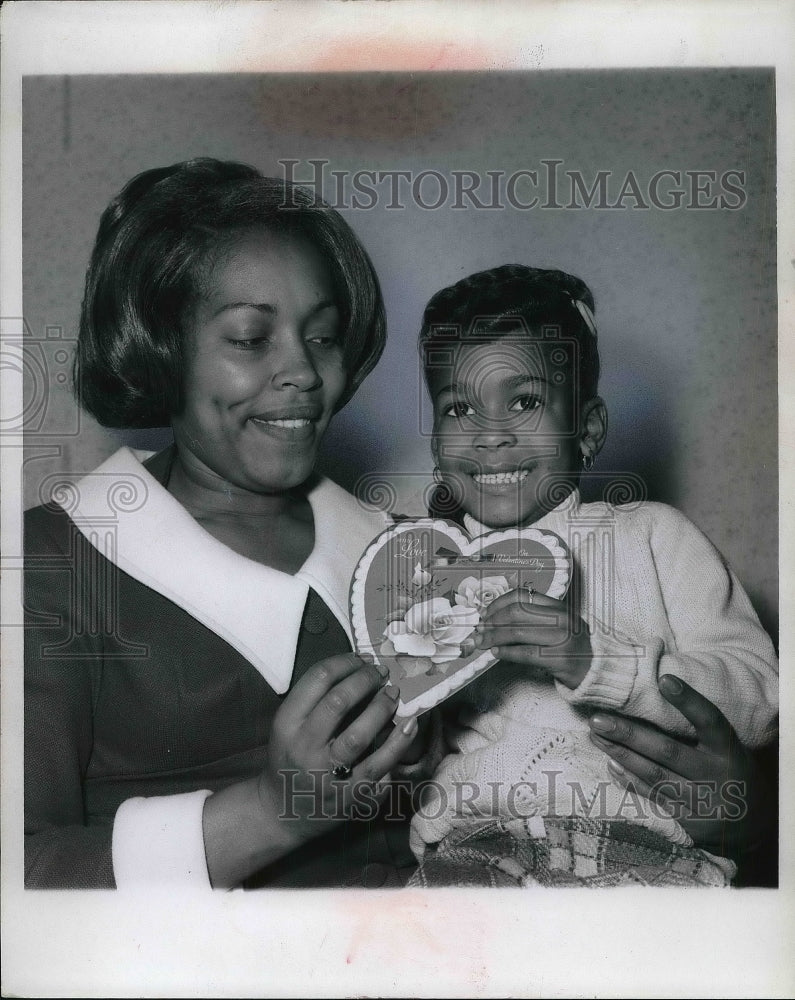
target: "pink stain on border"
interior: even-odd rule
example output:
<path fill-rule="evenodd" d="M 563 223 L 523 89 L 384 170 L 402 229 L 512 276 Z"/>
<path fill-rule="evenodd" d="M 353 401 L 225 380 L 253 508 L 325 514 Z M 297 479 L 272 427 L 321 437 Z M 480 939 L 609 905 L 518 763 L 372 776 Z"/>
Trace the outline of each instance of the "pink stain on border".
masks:
<path fill-rule="evenodd" d="M 307 62 L 307 71 L 339 72 L 344 71 L 409 71 L 472 70 L 493 68 L 497 51 L 483 46 L 462 45 L 457 43 L 431 42 L 414 43 L 393 41 L 385 36 L 370 36 L 362 35 L 354 41 L 331 43 L 327 50 Z"/>
<path fill-rule="evenodd" d="M 382 897 L 365 900 L 344 899 L 342 904 L 347 916 L 352 922 L 350 938 L 345 961 L 347 965 L 353 964 L 361 952 L 367 952 L 372 959 L 374 948 L 378 950 L 379 958 L 386 962 L 398 961 L 405 958 L 406 954 L 417 954 L 430 951 L 440 958 L 444 956 L 445 946 L 432 931 L 436 917 L 427 899 L 421 894 L 403 890 Z"/>

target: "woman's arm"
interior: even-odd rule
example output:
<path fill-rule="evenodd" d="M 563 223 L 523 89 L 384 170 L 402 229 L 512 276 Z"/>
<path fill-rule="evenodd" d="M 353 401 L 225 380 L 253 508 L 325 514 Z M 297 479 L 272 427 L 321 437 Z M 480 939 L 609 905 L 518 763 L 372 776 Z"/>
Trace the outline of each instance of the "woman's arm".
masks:
<path fill-rule="evenodd" d="M 376 733 L 393 717 L 395 701 L 383 691 L 383 676 L 351 655 L 336 656 L 315 665 L 303 676 L 277 713 L 269 745 L 269 765 L 258 778 L 241 781 L 216 792 L 128 799 L 103 825 L 85 826 L 83 784 L 92 746 L 92 690 L 98 687 L 84 657 L 66 660 L 47 655 L 39 630 L 31 629 L 26 638 L 27 665 L 25 698 L 26 886 L 33 888 L 111 888 L 144 881 L 207 884 L 230 887 L 312 839 L 351 819 L 356 809 L 374 809 L 387 790 L 377 784 L 406 755 L 417 734 L 416 720 L 394 727 L 386 741 L 374 753 L 367 753 Z M 334 780 L 329 770 L 337 762 L 353 764 L 349 780 Z"/>
<path fill-rule="evenodd" d="M 269 742 L 269 772 L 258 781 L 243 781 L 212 794 L 207 790 L 128 798 L 105 814 L 86 808 L 87 777 L 95 753 L 94 709 L 104 698 L 121 696 L 109 683 L 117 660 L 105 660 L 104 615 L 96 613 L 108 589 L 100 569 L 107 567 L 79 537 L 66 516 L 36 511 L 29 518 L 25 605 L 28 619 L 25 640 L 25 785 L 26 885 L 47 888 L 110 888 L 136 884 L 230 885 L 331 827 L 321 819 L 305 823 L 281 819 L 279 770 L 287 766 L 300 774 L 312 766 L 329 778 L 330 754 L 344 752 L 343 760 L 361 763 L 342 790 L 343 819 L 351 814 L 352 784 L 362 793 L 404 754 L 415 735 L 390 726 L 396 702 L 380 691 L 384 680 L 376 670 L 347 655 L 312 667 L 282 704 Z M 365 754 L 376 732 L 386 724 L 396 730 L 378 754 Z M 141 740 L 147 737 L 149 717 L 139 704 L 117 706 L 140 721 Z M 340 710 L 354 710 L 358 704 L 360 715 L 334 739 Z M 134 765 L 130 771 L 132 789 L 139 774 Z M 340 785 L 332 789 L 335 808 Z M 360 740 L 360 752 L 350 742 Z"/>
<path fill-rule="evenodd" d="M 777 807 L 777 783 L 773 755 L 765 761 L 742 745 L 726 718 L 713 704 L 687 684 L 667 674 L 659 680 L 660 694 L 690 722 L 696 731 L 695 743 L 671 737 L 647 723 L 606 712 L 598 712 L 590 719 L 592 741 L 612 759 L 608 765 L 617 781 L 667 805 L 697 844 L 740 861 L 740 875 L 747 883 L 775 885 L 777 849 L 776 827 Z"/>
<path fill-rule="evenodd" d="M 205 802 L 203 826 L 208 871 L 213 887 L 231 887 L 310 840 L 329 832 L 358 814 L 371 818 L 388 789 L 383 779 L 405 757 L 417 735 L 417 720 L 412 718 L 394 727 L 383 744 L 369 753 L 378 733 L 394 715 L 396 688 L 387 693 L 383 674 L 351 653 L 322 660 L 301 677 L 275 717 L 269 745 L 268 765 L 258 778 L 229 787 L 209 797 Z M 351 767 L 350 777 L 335 778 L 331 770 L 335 763 Z"/>
<path fill-rule="evenodd" d="M 31 523 L 25 581 L 25 606 L 26 610 L 24 707 L 25 883 L 28 888 L 113 888 L 115 884 L 111 854 L 112 816 L 103 824 L 86 826 L 83 783 L 93 746 L 92 705 L 101 683 L 101 649 L 87 622 L 77 622 L 69 609 L 77 603 L 75 561 L 41 517 Z"/>

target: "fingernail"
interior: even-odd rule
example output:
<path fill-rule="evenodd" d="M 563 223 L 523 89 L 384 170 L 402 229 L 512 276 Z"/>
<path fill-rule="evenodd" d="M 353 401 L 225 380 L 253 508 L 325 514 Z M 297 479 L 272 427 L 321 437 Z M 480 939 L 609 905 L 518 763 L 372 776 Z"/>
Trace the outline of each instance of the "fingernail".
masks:
<path fill-rule="evenodd" d="M 608 749 L 616 746 L 614 744 L 595 733 L 591 733 L 590 736 L 591 741 L 596 745 L 602 748 Z"/>
<path fill-rule="evenodd" d="M 680 696 L 683 692 L 683 687 L 681 681 L 673 675 L 663 675 L 660 679 L 660 683 L 664 685 L 667 692 L 673 696 Z"/>
<path fill-rule="evenodd" d="M 378 662 L 374 662 L 372 664 L 381 676 L 385 678 L 389 678 L 389 668 L 385 664 Z"/>
<path fill-rule="evenodd" d="M 417 722 L 416 717 L 412 717 L 404 723 L 401 729 L 402 733 L 407 736 L 412 735 L 416 732 L 417 728 Z"/>
<path fill-rule="evenodd" d="M 500 648 L 496 646 L 490 648 L 490 652 L 495 658 L 499 659 L 500 655 Z"/>
<path fill-rule="evenodd" d="M 374 665 L 376 662 L 374 656 L 368 653 L 364 652 L 359 652 L 358 656 L 360 660 L 366 664 L 370 665 Z"/>
<path fill-rule="evenodd" d="M 614 760 L 610 759 L 608 762 L 608 768 L 617 774 L 622 776 L 626 774 L 626 772 L 624 768 Z"/>
<path fill-rule="evenodd" d="M 616 729 L 616 724 L 614 719 L 598 715 L 594 715 L 590 720 L 591 724 L 596 728 L 606 732 L 612 732 Z"/>
<path fill-rule="evenodd" d="M 383 689 L 384 693 L 392 700 L 397 700 L 399 696 L 399 688 L 394 684 L 388 683 Z"/>

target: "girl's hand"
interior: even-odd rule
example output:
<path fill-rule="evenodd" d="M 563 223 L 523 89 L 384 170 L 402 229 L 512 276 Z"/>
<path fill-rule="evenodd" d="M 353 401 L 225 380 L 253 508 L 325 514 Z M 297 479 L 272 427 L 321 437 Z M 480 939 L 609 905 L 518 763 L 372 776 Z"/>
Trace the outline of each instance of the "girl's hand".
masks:
<path fill-rule="evenodd" d="M 683 681 L 671 675 L 663 675 L 657 684 L 664 698 L 678 709 L 695 727 L 698 741 L 692 743 L 669 736 L 647 723 L 599 711 L 590 720 L 592 741 L 612 759 L 607 766 L 620 783 L 666 805 L 697 844 L 721 854 L 736 855 L 750 850 L 769 833 L 775 814 L 775 790 L 770 788 L 752 753 L 741 744 L 729 722 L 715 706 Z"/>
<path fill-rule="evenodd" d="M 474 648 L 489 649 L 500 660 L 520 664 L 541 666 L 569 688 L 575 688 L 582 682 L 590 666 L 592 653 L 589 631 L 586 625 L 567 600 L 560 601 L 544 595 L 519 589 L 503 595 L 489 606 L 473 638 Z"/>
<path fill-rule="evenodd" d="M 376 736 L 395 715 L 397 689 L 384 687 L 386 678 L 377 669 L 350 653 L 318 661 L 301 677 L 275 714 L 268 749 L 268 764 L 259 776 L 219 790 L 206 799 L 203 814 L 203 834 L 208 871 L 212 887 L 231 887 L 333 827 L 353 818 L 372 818 L 388 791 L 388 772 L 407 754 L 417 734 L 416 718 L 394 726 L 380 746 L 375 747 Z"/>

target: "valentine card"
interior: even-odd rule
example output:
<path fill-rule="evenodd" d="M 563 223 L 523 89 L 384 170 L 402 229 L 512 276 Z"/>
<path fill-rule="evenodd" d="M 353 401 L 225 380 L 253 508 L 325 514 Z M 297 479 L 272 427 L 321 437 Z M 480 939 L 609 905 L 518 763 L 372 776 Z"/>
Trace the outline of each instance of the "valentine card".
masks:
<path fill-rule="evenodd" d="M 401 521 L 377 537 L 362 556 L 355 571 L 351 592 L 351 613 L 356 649 L 388 667 L 391 681 L 401 689 L 397 718 L 420 714 L 437 705 L 488 669 L 497 659 L 487 650 L 468 651 L 466 640 L 473 635 L 489 604 L 507 592 L 524 587 L 557 599 L 564 596 L 571 580 L 571 558 L 565 543 L 554 533 L 534 528 L 512 529 L 493 532 L 472 540 L 456 525 L 437 518 Z"/>

